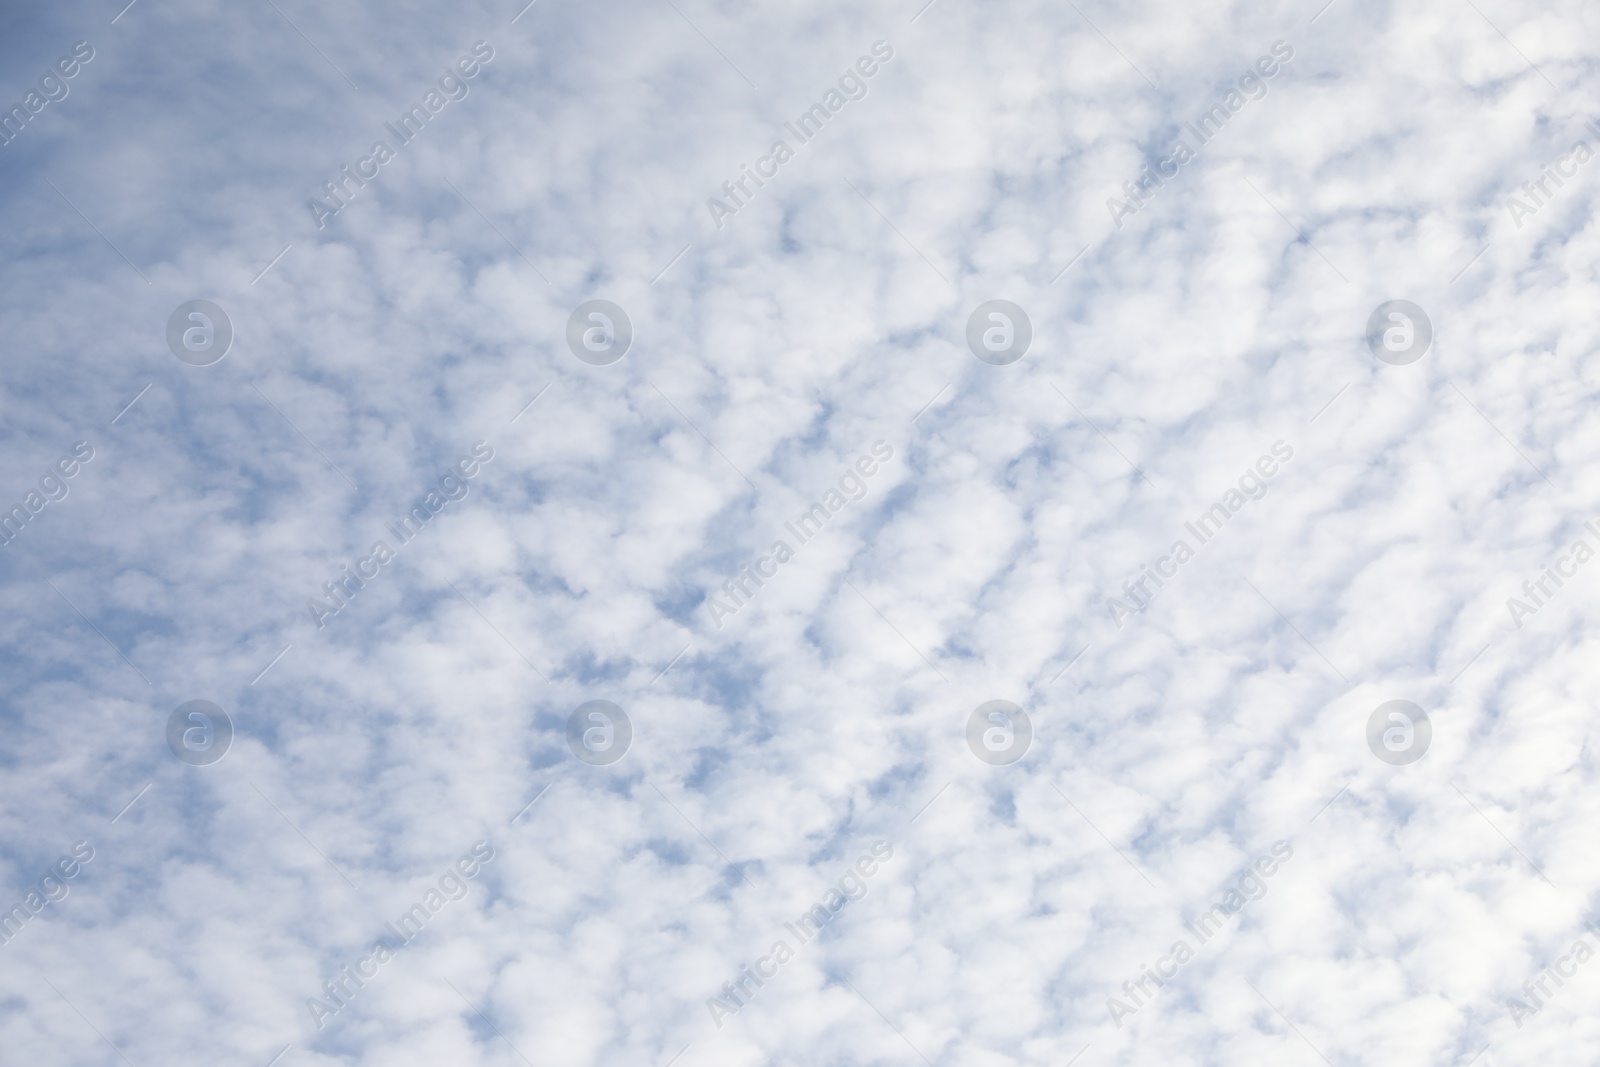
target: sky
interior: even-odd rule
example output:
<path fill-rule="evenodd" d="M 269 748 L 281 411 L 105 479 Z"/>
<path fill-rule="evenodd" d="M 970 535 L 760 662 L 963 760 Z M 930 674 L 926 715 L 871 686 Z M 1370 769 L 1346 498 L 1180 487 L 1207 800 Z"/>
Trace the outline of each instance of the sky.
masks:
<path fill-rule="evenodd" d="M 0 8 L 0 1041 L 7 1062 L 109 1065 L 678 1067 L 1592 1064 L 1600 1053 L 1600 877 L 1593 637 L 1599 554 L 1600 233 L 1600 0 L 1297 0 L 1293 3 L 632 0 L 311 5 L 303 0 L 65 0 Z"/>

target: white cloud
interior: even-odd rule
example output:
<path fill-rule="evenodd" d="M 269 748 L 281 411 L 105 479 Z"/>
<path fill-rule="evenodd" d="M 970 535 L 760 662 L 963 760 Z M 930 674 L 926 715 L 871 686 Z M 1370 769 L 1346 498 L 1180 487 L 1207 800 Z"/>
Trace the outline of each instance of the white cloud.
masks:
<path fill-rule="evenodd" d="M 1590 568 L 1516 628 L 1505 604 L 1600 518 L 1591 480 L 1595 257 L 1587 165 L 1518 228 L 1504 201 L 1589 131 L 1591 4 L 1174 6 L 921 3 L 782 10 L 737 3 L 330 8 L 282 1 L 256 9 L 195 2 L 0 15 L 1 99 L 17 97 L 75 39 L 97 54 L 23 137 L 4 147 L 0 501 L 21 499 L 66 448 L 87 439 L 97 455 L 0 555 L 5 708 L 0 755 L 1 899 L 18 900 L 74 841 L 91 840 L 96 859 L 0 953 L 0 1047 L 34 1062 L 381 1064 L 893 1062 L 971 1063 L 1306 1062 L 1587 1063 L 1589 967 L 1518 1028 L 1507 1005 L 1593 921 Z M 304 203 L 479 39 L 496 58 L 320 232 Z M 895 59 L 719 231 L 704 201 L 880 39 Z M 320 1032 L 305 1005 L 479 839 L 497 858 Z M 1278 39 L 1296 56 L 1149 204 L 1113 228 L 1106 203 Z M 703 604 L 880 439 L 895 457 L 719 631 Z M 1119 1029 L 1106 1005 L 1279 839 L 1295 849 L 1269 888 Z M 720 1031 L 705 1005 L 879 839 L 895 858 Z M 320 631 L 305 606 L 478 440 L 496 457 Z M 1106 606 L 1279 439 L 1295 457 L 1120 630 Z M 166 351 L 166 317 L 200 297 L 226 309 L 235 341 L 221 363 L 192 368 Z M 191 698 L 223 705 L 237 733 L 220 763 L 190 767 L 167 750 L 167 716 Z M 991 698 L 1024 706 L 1035 734 L 1024 760 L 992 768 L 966 749 L 967 715 Z M 567 316 L 590 298 L 621 304 L 635 327 L 625 359 L 596 368 L 566 350 Z M 1377 361 L 1363 339 L 1372 309 L 1393 298 L 1420 304 L 1434 327 L 1430 351 L 1406 367 Z M 1422 705 L 1434 730 L 1425 759 L 1393 767 L 1366 750 L 1366 718 L 1391 698 Z M 1022 305 L 1034 330 L 1025 358 L 995 367 L 966 351 L 967 315 L 992 298 Z M 624 707 L 634 740 L 621 762 L 590 767 L 568 750 L 567 716 L 590 698 Z"/>

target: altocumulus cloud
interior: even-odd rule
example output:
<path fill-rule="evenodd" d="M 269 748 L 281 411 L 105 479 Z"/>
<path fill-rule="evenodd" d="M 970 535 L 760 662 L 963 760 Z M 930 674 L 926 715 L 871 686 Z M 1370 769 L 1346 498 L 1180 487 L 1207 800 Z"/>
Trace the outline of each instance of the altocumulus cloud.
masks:
<path fill-rule="evenodd" d="M 1593 176 L 1596 6 L 964 5 L 468 4 L 451 6 L 143 3 L 41 5 L 0 14 L 0 98 L 29 113 L 6 128 L 0 359 L 0 500 L 28 515 L 5 549 L 0 870 L 29 919 L 3 949 L 0 1045 L 18 1063 L 537 1064 L 1034 1060 L 1056 1062 L 1533 1062 L 1588 1066 L 1591 961 L 1575 968 L 1600 875 L 1584 836 L 1594 823 L 1591 547 L 1597 264 Z M 168 717 L 192 700 L 228 716 L 232 742 L 219 760 L 186 763 L 166 742 Z M 232 346 L 203 367 L 167 347 L 167 319 L 194 300 L 223 309 Z M 573 312 L 601 300 L 628 316 L 626 358 L 591 364 L 565 343 Z M 626 712 L 626 752 L 591 764 L 567 746 L 568 717 L 594 700 Z M 963 728 L 991 700 L 1027 715 L 1026 749 L 998 765 L 975 756 Z M 1427 751 L 1409 763 L 1367 746 L 1369 717 L 1393 700 L 1428 713 Z M 968 318 L 999 300 L 1027 313 L 1030 344 L 1009 363 L 967 346 Z M 1368 318 L 1399 301 L 1419 312 L 1391 349 L 1368 343 Z M 1275 841 L 1293 842 L 1293 862 L 1250 876 Z M 70 883 L 57 865 L 77 841 L 95 850 Z M 471 879 L 455 865 L 477 840 L 495 851 Z M 894 851 L 869 877 L 855 865 L 881 839 Z"/>

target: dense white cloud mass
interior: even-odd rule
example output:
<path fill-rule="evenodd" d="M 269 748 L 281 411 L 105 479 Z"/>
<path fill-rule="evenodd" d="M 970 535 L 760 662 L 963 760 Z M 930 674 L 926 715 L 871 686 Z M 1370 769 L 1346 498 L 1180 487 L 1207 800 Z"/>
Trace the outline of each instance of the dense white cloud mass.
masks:
<path fill-rule="evenodd" d="M 1600 561 L 1596 184 L 1600 179 L 1600 0 L 1122 4 L 1107 0 L 770 5 L 730 0 L 324 5 L 295 0 L 68 0 L 1 11 L 0 562 L 0 1059 L 13 1063 L 733 1067 L 761 1065 L 1593 1064 L 1600 1053 L 1600 914 L 1592 625 Z"/>

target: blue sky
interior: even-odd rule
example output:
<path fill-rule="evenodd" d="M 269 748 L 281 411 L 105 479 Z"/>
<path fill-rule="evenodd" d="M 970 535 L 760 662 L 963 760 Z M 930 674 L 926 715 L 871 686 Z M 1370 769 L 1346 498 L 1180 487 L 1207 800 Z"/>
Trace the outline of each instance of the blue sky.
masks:
<path fill-rule="evenodd" d="M 0 949 L 0 1048 L 29 1063 L 364 1065 L 812 1064 L 1593 1063 L 1595 965 L 1540 989 L 1595 913 L 1592 566 L 1560 563 L 1597 523 L 1595 163 L 1571 160 L 1595 112 L 1597 0 L 1526 10 L 1495 0 L 1233 4 L 880 3 L 785 7 L 702 0 L 371 5 L 66 2 L 0 11 L 0 103 L 19 105 L 79 42 L 88 58 L 0 153 L 0 504 L 29 516 L 0 554 L 0 905 L 26 917 Z M 878 841 L 894 851 L 851 904 L 730 1017 L 707 1009 Z M 1293 849 L 1264 892 L 1125 1018 L 1108 1007 L 1278 841 Z M 329 1019 L 308 1008 L 480 841 L 494 857 Z M 1264 55 L 1294 56 L 1134 214 L 1112 204 Z M 1424 758 L 1395 766 L 1368 749 L 1367 718 L 1390 699 L 1423 707 L 1433 732 Z M 221 306 L 234 337 L 220 361 L 196 367 L 168 349 L 167 320 L 194 299 Z M 633 338 L 621 360 L 597 366 L 568 349 L 568 317 L 592 299 L 624 308 Z M 1023 358 L 998 366 L 968 350 L 968 316 L 992 299 L 1023 308 L 1033 337 Z M 1022 758 L 996 766 L 968 748 L 968 717 L 992 699 L 1025 708 L 1033 738 Z M 234 738 L 220 761 L 185 763 L 167 741 L 174 708 L 201 699 L 225 710 Z M 592 699 L 623 708 L 633 738 L 620 760 L 588 763 L 569 744 L 569 716 Z M 1367 320 L 1394 299 L 1423 309 L 1433 341 L 1414 363 L 1376 359 Z M 875 48 L 894 56 L 803 146 L 785 129 Z M 786 530 L 881 441 L 893 456 L 802 546 Z M 1186 530 L 1279 443 L 1293 454 L 1204 546 Z M 795 153 L 720 229 L 705 204 L 782 139 Z M 383 139 L 396 153 L 320 227 L 306 203 Z M 387 128 L 475 53 L 481 67 L 403 148 Z M 402 546 L 389 528 L 478 449 L 466 489 Z M 719 626 L 707 602 L 783 539 L 794 553 Z M 1130 618 L 1111 605 L 1184 539 L 1196 550 Z M 393 553 L 331 617 L 308 608 L 382 541 Z M 83 841 L 94 853 L 68 878 L 55 865 Z"/>

